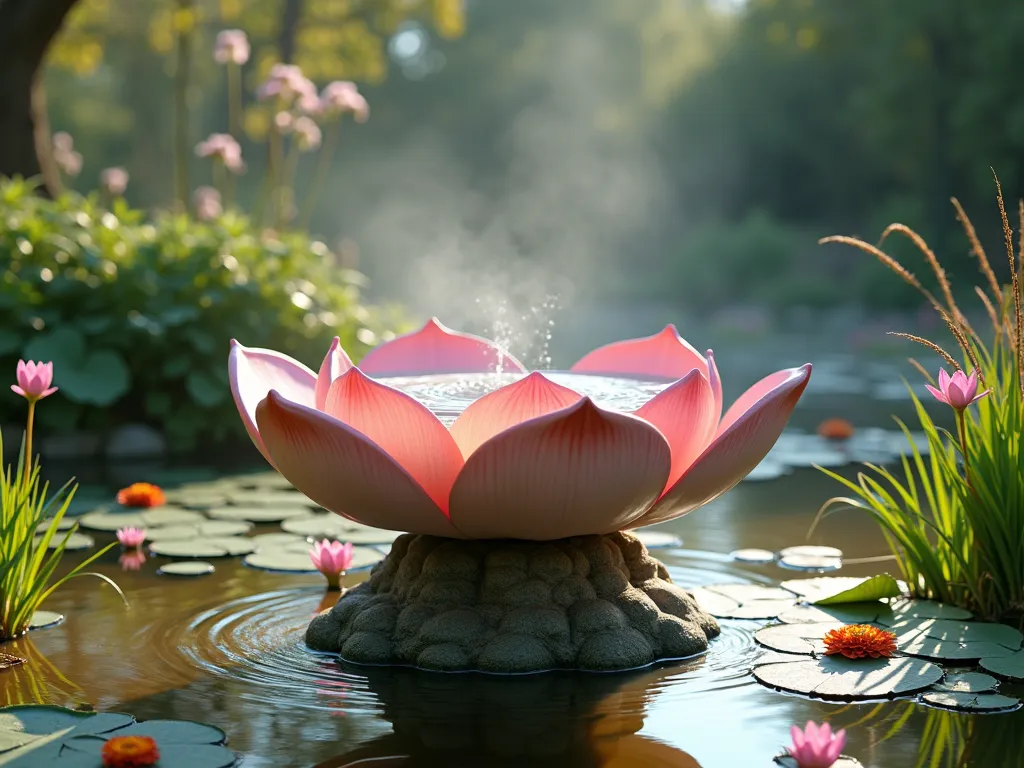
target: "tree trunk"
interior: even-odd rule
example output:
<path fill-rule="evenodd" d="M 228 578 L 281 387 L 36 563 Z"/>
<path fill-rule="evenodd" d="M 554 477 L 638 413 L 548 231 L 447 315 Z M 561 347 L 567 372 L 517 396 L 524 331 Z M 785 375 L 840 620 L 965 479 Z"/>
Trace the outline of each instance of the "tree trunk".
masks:
<path fill-rule="evenodd" d="M 281 21 L 281 27 L 278 40 L 279 57 L 282 63 L 292 63 L 295 55 L 297 33 L 303 10 L 304 0 L 285 0 Z"/>
<path fill-rule="evenodd" d="M 68 13 L 77 0 L 0 0 L 0 126 L 0 176 L 38 177 L 42 171 L 37 150 L 37 141 L 48 144 L 50 139 L 45 117 L 45 107 L 37 100 L 34 104 L 34 93 L 47 49 L 61 28 Z"/>

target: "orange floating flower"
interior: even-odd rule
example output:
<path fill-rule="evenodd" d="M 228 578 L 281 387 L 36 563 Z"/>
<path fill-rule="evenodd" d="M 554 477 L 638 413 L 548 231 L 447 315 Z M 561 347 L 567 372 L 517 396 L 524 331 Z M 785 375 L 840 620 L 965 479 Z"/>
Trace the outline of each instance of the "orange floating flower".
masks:
<path fill-rule="evenodd" d="M 122 489 L 117 494 L 117 502 L 123 506 L 134 507 L 152 507 L 164 505 L 167 499 L 162 489 L 158 486 L 148 483 L 139 482 Z"/>
<path fill-rule="evenodd" d="M 894 633 L 870 625 L 856 624 L 829 631 L 824 638 L 827 655 L 841 655 L 853 659 L 869 657 L 874 658 L 891 657 L 897 650 L 896 637 Z"/>
<path fill-rule="evenodd" d="M 160 760 L 160 754 L 155 740 L 147 736 L 122 736 L 112 738 L 105 742 L 101 750 L 102 764 L 105 768 L 141 768 L 154 765 Z"/>
<path fill-rule="evenodd" d="M 819 424 L 816 432 L 822 437 L 829 440 L 845 440 L 851 438 L 856 430 L 850 422 L 840 418 L 829 418 Z"/>

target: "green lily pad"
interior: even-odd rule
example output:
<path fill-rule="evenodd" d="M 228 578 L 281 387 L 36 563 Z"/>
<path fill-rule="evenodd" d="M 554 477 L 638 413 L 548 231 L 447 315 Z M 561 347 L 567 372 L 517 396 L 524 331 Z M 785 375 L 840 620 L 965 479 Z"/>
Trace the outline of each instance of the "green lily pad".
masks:
<path fill-rule="evenodd" d="M 398 532 L 375 528 L 351 521 L 336 515 L 329 513 L 290 518 L 281 522 L 281 527 L 286 532 L 313 539 L 327 539 L 350 542 L 354 544 L 384 544 L 392 542 L 402 534 Z"/>
<path fill-rule="evenodd" d="M 972 618 L 971 612 L 965 609 L 933 601 L 914 599 L 893 600 L 890 604 L 895 621 L 902 621 L 909 618 L 929 618 L 949 620 L 967 620 Z"/>
<path fill-rule="evenodd" d="M 47 628 L 58 625 L 64 621 L 64 615 L 56 612 L 43 610 L 36 610 L 33 614 L 30 620 L 29 627 L 30 630 L 35 630 Z"/>
<path fill-rule="evenodd" d="M 297 491 L 268 489 L 240 490 L 230 493 L 229 498 L 232 503 L 239 506 L 262 507 L 279 507 L 301 506 L 317 508 L 318 506 L 303 494 Z"/>
<path fill-rule="evenodd" d="M 306 506 L 291 506 L 265 507 L 243 506 L 227 506 L 208 509 L 207 513 L 211 518 L 219 520 L 248 521 L 254 523 L 270 523 L 279 522 L 290 518 L 308 516 L 310 511 Z"/>
<path fill-rule="evenodd" d="M 946 641 L 925 637 L 908 641 L 905 637 L 897 636 L 898 648 L 905 654 L 942 661 L 957 661 L 962 662 L 979 660 L 985 657 L 992 658 L 1012 655 L 1012 651 L 1001 645 L 987 642 L 975 642 L 961 643 L 954 641 Z"/>
<path fill-rule="evenodd" d="M 156 570 L 158 575 L 166 575 L 195 577 L 212 574 L 216 569 L 213 565 L 204 561 L 185 561 L 183 562 L 174 562 L 165 564 Z"/>
<path fill-rule="evenodd" d="M 147 529 L 147 540 L 151 543 L 175 540 L 183 540 L 195 538 L 199 536 L 199 530 L 198 526 L 192 525 L 172 525 L 170 526 Z"/>
<path fill-rule="evenodd" d="M 783 558 L 792 557 L 808 557 L 838 559 L 842 559 L 843 555 L 843 551 L 833 547 L 809 545 L 799 545 L 785 548 L 779 551 L 779 556 Z"/>
<path fill-rule="evenodd" d="M 989 643 L 1004 646 L 1012 652 L 1019 650 L 1024 642 L 1024 636 L 1018 630 L 1003 624 L 984 622 L 961 622 L 939 619 L 908 619 L 891 625 L 890 629 L 908 640 L 929 638 L 960 643 Z"/>
<path fill-rule="evenodd" d="M 188 768 L 230 768 L 237 763 L 238 755 L 222 745 L 164 743 L 158 742 L 160 754 L 159 766 L 188 766 Z M 59 758 L 55 763 L 55 768 L 99 768 L 97 761 L 103 741 L 94 737 L 81 737 L 63 741 L 64 745 L 69 748 L 61 752 Z M 75 741 L 88 742 L 98 742 L 98 746 L 77 746 L 70 743 Z"/>
<path fill-rule="evenodd" d="M 187 539 L 181 540 L 157 541 L 150 545 L 150 551 L 155 555 L 170 557 L 193 558 L 224 557 L 229 555 L 227 548 L 212 544 L 202 539 Z"/>
<path fill-rule="evenodd" d="M 1007 656 L 987 657 L 981 658 L 979 663 L 981 668 L 1002 679 L 1018 682 L 1024 680 L 1024 651 L 1019 651 Z"/>
<path fill-rule="evenodd" d="M 244 535 L 253 528 L 253 523 L 241 520 L 207 520 L 197 525 L 200 535 L 216 537 L 231 537 Z"/>
<path fill-rule="evenodd" d="M 755 563 L 759 564 L 764 563 L 769 563 L 775 561 L 775 554 L 768 550 L 753 548 L 735 550 L 728 555 L 734 560 L 738 562 Z"/>
<path fill-rule="evenodd" d="M 836 584 L 837 591 L 822 597 L 810 601 L 817 605 L 833 605 L 871 601 L 894 597 L 898 597 L 901 593 L 899 586 L 895 578 L 888 574 L 882 574 L 860 580 L 856 585 L 840 587 Z"/>
<path fill-rule="evenodd" d="M 704 610 L 719 618 L 748 619 L 769 619 L 794 606 L 794 596 L 779 588 L 752 584 L 722 584 L 693 589 L 694 597 Z"/>
<path fill-rule="evenodd" d="M 204 540 L 211 545 L 222 547 L 231 556 L 239 556 L 249 554 L 256 551 L 259 547 L 249 538 L 238 536 L 208 536 Z"/>
<path fill-rule="evenodd" d="M 38 739 L 40 737 L 21 731 L 13 731 L 0 729 L 0 755 L 5 752 L 8 752 Z"/>
<path fill-rule="evenodd" d="M 933 689 L 940 691 L 959 693 L 976 693 L 992 691 L 999 685 L 997 679 L 987 674 L 976 672 L 961 672 L 959 673 L 947 673 L 942 681 L 936 684 Z"/>
<path fill-rule="evenodd" d="M 102 511 L 86 513 L 80 519 L 81 526 L 92 530 L 114 532 L 121 528 L 128 527 L 144 528 L 146 524 L 141 514 L 137 513 L 114 513 Z"/>
<path fill-rule="evenodd" d="M 984 693 L 929 691 L 922 695 L 922 701 L 932 706 L 947 709 L 962 711 L 980 712 L 1013 711 L 1021 707 L 1021 700 L 1000 694 Z"/>
<path fill-rule="evenodd" d="M 827 699 L 854 700 L 892 697 L 913 694 L 930 687 L 942 678 L 943 672 L 939 666 L 923 660 L 904 657 L 853 660 L 840 657 L 801 658 L 796 656 L 794 661 L 762 664 L 754 667 L 753 674 L 758 681 L 769 687 Z"/>
<path fill-rule="evenodd" d="M 842 560 L 838 558 L 824 557 L 813 555 L 801 555 L 795 554 L 780 557 L 776 562 L 780 567 L 791 570 L 814 571 L 820 572 L 837 570 L 842 567 Z"/>
<path fill-rule="evenodd" d="M 263 473 L 256 473 L 235 479 L 242 488 L 253 489 L 294 490 L 294 486 L 285 478 L 277 472 L 267 472 Z"/>
<path fill-rule="evenodd" d="M 836 762 L 834 762 L 830 768 L 864 768 L 863 764 L 854 758 L 846 756 L 840 756 Z M 799 766 L 794 758 L 788 755 L 781 755 L 774 758 L 774 762 L 783 768 L 799 768 Z"/>
<path fill-rule="evenodd" d="M 816 623 L 780 624 L 764 627 L 755 632 L 754 637 L 756 642 L 768 648 L 785 653 L 808 655 L 820 655 L 826 653 L 823 638 L 831 630 L 841 628 L 844 624 L 837 622 Z"/>
<path fill-rule="evenodd" d="M 216 471 L 207 467 L 194 466 L 190 467 L 166 468 L 149 473 L 149 481 L 162 486 L 183 486 L 187 484 L 197 484 L 201 482 L 216 482 L 218 479 Z"/>
<path fill-rule="evenodd" d="M 53 550 L 58 548 L 63 541 L 66 551 L 79 551 L 88 549 L 95 546 L 95 541 L 92 537 L 85 534 L 73 533 L 69 535 L 66 533 L 53 536 L 48 545 L 48 549 Z M 42 537 L 36 537 L 36 544 L 42 544 Z"/>
<path fill-rule="evenodd" d="M 628 532 L 641 541 L 647 549 L 670 548 L 678 547 L 682 545 L 681 538 L 673 534 L 663 531 L 643 529 L 631 530 Z"/>
<path fill-rule="evenodd" d="M 178 507 L 164 506 L 164 507 L 147 510 L 140 513 L 146 526 L 172 526 L 196 524 L 203 522 L 206 518 L 199 512 Z"/>
<path fill-rule="evenodd" d="M 131 725 L 135 721 L 131 715 L 119 713 L 85 713 L 48 705 L 19 705 L 0 708 L 0 732 L 7 731 L 22 732 L 38 736 L 44 736 L 68 728 L 73 728 L 76 734 L 102 734 Z"/>
<path fill-rule="evenodd" d="M 140 723 L 136 723 L 118 731 L 118 735 L 125 736 L 149 736 L 159 743 L 164 742 L 171 744 L 223 744 L 226 740 L 226 735 L 221 729 L 208 724 L 184 720 L 151 720 Z"/>
<path fill-rule="evenodd" d="M 299 543 L 309 546 L 305 537 L 294 534 L 282 532 L 273 532 L 271 533 L 261 534 L 251 537 L 251 541 L 256 545 L 258 550 L 262 550 L 274 548 L 283 548 L 287 546 Z"/>
<path fill-rule="evenodd" d="M 272 550 L 262 550 L 246 556 L 243 562 L 248 566 L 259 569 L 273 571 L 303 573 L 313 572 L 317 570 L 307 554 L 270 549 Z"/>
<path fill-rule="evenodd" d="M 167 491 L 165 495 L 169 503 L 192 509 L 206 509 L 211 507 L 222 506 L 228 502 L 228 496 L 225 491 L 214 488 L 201 490 L 188 490 L 176 489 Z"/>
<path fill-rule="evenodd" d="M 877 601 L 864 603 L 852 603 L 828 606 L 812 605 L 798 605 L 779 614 L 778 619 L 784 623 L 840 622 L 846 624 L 881 623 L 888 622 L 887 626 L 895 622 L 892 611 L 887 604 Z"/>
<path fill-rule="evenodd" d="M 74 527 L 77 521 L 75 518 L 66 515 L 57 523 L 56 530 L 59 531 L 66 531 Z M 45 534 L 49 529 L 52 524 L 52 520 L 46 520 L 38 525 L 36 529 L 36 534 Z"/>
<path fill-rule="evenodd" d="M 754 584 L 716 584 L 707 586 L 703 588 L 725 596 L 742 604 L 758 600 L 788 600 L 792 604 L 793 596 L 788 591 L 777 587 Z"/>

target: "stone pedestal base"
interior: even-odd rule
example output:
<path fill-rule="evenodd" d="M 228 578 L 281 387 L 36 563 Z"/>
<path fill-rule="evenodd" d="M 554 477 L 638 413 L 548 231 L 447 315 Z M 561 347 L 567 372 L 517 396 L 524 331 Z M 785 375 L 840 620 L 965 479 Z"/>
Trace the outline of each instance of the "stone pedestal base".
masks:
<path fill-rule="evenodd" d="M 545 542 L 501 540 L 463 541 L 409 534 L 397 538 L 388 557 L 375 567 L 368 581 L 345 593 L 334 607 L 316 616 L 306 631 L 306 643 L 314 650 L 338 653 L 348 661 L 365 664 L 407 665 L 436 670 L 475 670 L 498 673 L 520 673 L 559 669 L 607 671 L 640 667 L 662 659 L 681 658 L 703 653 L 720 630 L 715 618 L 700 609 L 691 595 L 673 584 L 664 565 L 652 558 L 640 541 L 626 532 Z"/>

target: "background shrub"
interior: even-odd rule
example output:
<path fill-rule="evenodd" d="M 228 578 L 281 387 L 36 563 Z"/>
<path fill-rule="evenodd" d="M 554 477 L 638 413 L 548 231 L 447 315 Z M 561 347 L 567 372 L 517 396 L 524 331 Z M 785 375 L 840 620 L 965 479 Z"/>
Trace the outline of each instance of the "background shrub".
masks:
<path fill-rule="evenodd" d="M 371 309 L 361 303 L 362 274 L 339 266 L 327 246 L 301 233 L 259 233 L 245 217 L 233 212 L 206 223 L 181 214 L 160 214 L 151 220 L 119 199 L 107 211 L 95 196 L 66 195 L 54 201 L 32 195 L 32 185 L 18 180 L 0 184 L 0 369 L 13 371 L 18 358 L 53 361 L 62 397 L 40 412 L 41 426 L 48 431 L 106 431 L 126 423 L 148 423 L 165 433 L 173 449 L 188 450 L 199 444 L 245 437 L 229 393 L 226 365 L 230 339 L 284 351 L 316 369 L 334 335 L 340 336 L 346 349 L 359 355 L 402 321 L 396 309 Z M 0 400 L 0 422 L 17 421 L 16 398 Z"/>

